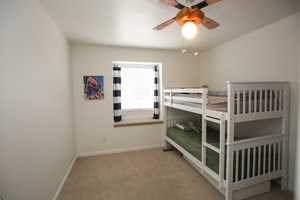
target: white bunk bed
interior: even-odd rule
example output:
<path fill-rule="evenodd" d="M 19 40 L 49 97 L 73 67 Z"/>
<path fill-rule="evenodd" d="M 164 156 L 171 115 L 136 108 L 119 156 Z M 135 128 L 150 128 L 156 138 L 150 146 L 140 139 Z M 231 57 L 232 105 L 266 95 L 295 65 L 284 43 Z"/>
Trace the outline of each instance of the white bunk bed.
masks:
<path fill-rule="evenodd" d="M 289 90 L 288 83 L 284 82 L 227 82 L 227 96 L 226 109 L 214 109 L 209 106 L 209 94 L 208 89 L 204 88 L 168 89 L 164 90 L 164 105 L 168 107 L 202 115 L 201 151 L 202 159 L 200 160 L 193 155 L 166 135 L 165 140 L 179 151 L 225 196 L 226 200 L 244 199 L 270 190 L 270 181 L 276 179 L 281 179 L 282 190 L 287 188 L 287 130 L 289 95 Z M 280 134 L 275 134 L 238 140 L 234 137 L 236 133 L 235 128 L 236 123 L 276 118 L 281 120 L 281 127 Z M 207 122 L 217 123 L 219 126 L 219 146 L 217 147 L 212 145 L 207 142 Z M 213 151 L 219 155 L 218 173 L 209 168 L 206 163 L 207 151 Z M 167 127 L 172 127 L 179 119 L 168 119 L 167 115 Z"/>

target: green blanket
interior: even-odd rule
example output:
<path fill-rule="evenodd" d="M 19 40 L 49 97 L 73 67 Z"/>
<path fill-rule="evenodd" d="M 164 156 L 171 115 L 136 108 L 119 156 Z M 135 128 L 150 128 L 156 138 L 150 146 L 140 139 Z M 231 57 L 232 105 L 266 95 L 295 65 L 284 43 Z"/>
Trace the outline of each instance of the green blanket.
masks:
<path fill-rule="evenodd" d="M 202 159 L 202 135 L 193 131 L 185 131 L 178 128 L 172 127 L 167 129 L 167 136 L 194 156 L 201 161 Z M 208 167 L 217 173 L 218 173 L 219 167 L 219 154 L 207 148 L 206 151 L 207 151 L 206 160 L 207 167 Z M 212 145 L 218 148 L 219 148 L 219 133 L 215 130 L 211 129 L 207 129 L 207 142 Z"/>
<path fill-rule="evenodd" d="M 197 133 L 193 131 L 185 131 L 178 128 L 170 127 L 167 131 L 167 136 L 179 145 L 198 159 L 198 160 L 202 161 L 202 148 L 201 150 L 202 142 L 202 137 L 201 133 Z M 219 174 L 219 154 L 208 148 L 206 148 L 207 153 L 206 154 L 206 161 L 207 167 L 214 171 L 215 173 Z M 219 148 L 219 132 L 216 130 L 208 128 L 207 131 L 207 139 L 208 143 L 218 148 Z M 254 164 L 250 164 L 250 177 L 256 176 L 264 173 L 262 169 L 263 169 L 263 161 L 260 167 L 261 171 L 258 171 L 258 160 L 259 158 L 258 149 L 256 149 L 255 163 L 256 163 L 255 170 L 254 174 L 252 169 Z M 244 179 L 246 176 L 247 170 L 246 166 L 248 158 L 248 152 L 246 149 L 245 156 L 245 167 L 246 168 L 242 169 L 242 155 L 239 151 L 239 167 L 237 170 L 239 170 L 238 174 L 239 174 L 238 178 L 240 181 L 242 174 L 242 170 L 244 170 Z M 249 159 L 250 163 L 254 163 L 254 153 L 252 148 L 249 153 L 251 154 Z M 268 163 L 269 161 L 269 151 L 270 150 L 266 149 L 266 158 L 265 162 Z M 274 159 L 273 151 L 273 147 L 272 147 L 270 163 L 273 163 Z M 278 166 L 274 169 L 272 164 L 271 168 L 266 170 L 265 172 L 271 171 L 278 170 Z M 279 155 L 277 151 L 275 157 L 275 162 L 278 163 Z M 261 161 L 264 159 L 264 155 L 260 154 Z M 234 175 L 236 171 L 235 166 L 233 166 Z M 235 164 L 236 155 L 234 157 L 234 162 Z"/>

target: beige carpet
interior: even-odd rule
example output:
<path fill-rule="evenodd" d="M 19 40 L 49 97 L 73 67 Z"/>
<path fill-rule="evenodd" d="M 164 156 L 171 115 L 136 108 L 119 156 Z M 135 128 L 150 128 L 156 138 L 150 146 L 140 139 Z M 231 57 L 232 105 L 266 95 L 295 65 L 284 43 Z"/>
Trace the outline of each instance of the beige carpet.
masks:
<path fill-rule="evenodd" d="M 147 150 L 109 155 L 98 156 L 86 158 L 81 158 L 77 160 L 63 189 L 58 200 L 201 200 L 217 200 L 225 198 L 216 190 L 192 167 L 176 152 L 164 152 L 160 149 Z M 251 200 L 288 200 L 292 199 L 292 195 L 286 192 L 282 192 L 277 188 L 269 193 L 251 198 Z"/>

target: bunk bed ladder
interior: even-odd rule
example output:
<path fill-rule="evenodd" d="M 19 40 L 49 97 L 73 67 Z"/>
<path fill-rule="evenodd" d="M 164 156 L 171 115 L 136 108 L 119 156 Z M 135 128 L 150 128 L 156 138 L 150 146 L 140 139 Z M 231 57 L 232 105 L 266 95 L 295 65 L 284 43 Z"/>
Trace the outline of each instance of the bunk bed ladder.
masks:
<path fill-rule="evenodd" d="M 225 160 L 225 130 L 226 126 L 225 123 L 226 119 L 223 113 L 220 118 L 221 119 L 213 118 L 205 114 L 204 117 L 204 122 L 203 126 L 205 130 L 203 133 L 202 138 L 203 144 L 202 142 L 203 154 L 202 161 L 204 165 L 204 169 L 206 173 L 207 173 L 213 177 L 218 181 L 218 185 L 220 189 L 224 187 L 224 180 Z M 219 125 L 220 128 L 219 137 L 220 144 L 219 142 L 219 148 L 216 147 L 208 143 L 207 138 L 207 121 L 215 123 Z M 212 170 L 206 165 L 206 150 L 207 148 L 219 154 L 219 167 L 218 174 L 216 173 Z"/>

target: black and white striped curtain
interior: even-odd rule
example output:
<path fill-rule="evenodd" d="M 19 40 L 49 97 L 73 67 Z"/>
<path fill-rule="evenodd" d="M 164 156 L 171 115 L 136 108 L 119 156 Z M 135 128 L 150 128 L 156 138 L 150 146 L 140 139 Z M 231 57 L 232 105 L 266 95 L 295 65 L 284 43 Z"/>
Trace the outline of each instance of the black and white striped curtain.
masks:
<path fill-rule="evenodd" d="M 114 116 L 114 120 L 115 122 L 119 122 L 123 119 L 122 118 L 121 112 L 122 114 L 121 105 L 121 67 L 117 66 L 119 65 L 114 65 L 113 68 L 113 104 Z"/>
<path fill-rule="evenodd" d="M 160 108 L 159 101 L 160 103 L 159 90 L 159 75 L 158 66 L 156 66 L 158 65 L 154 66 L 154 86 L 155 84 L 154 89 L 154 110 L 153 119 L 159 119 L 160 115 Z"/>

